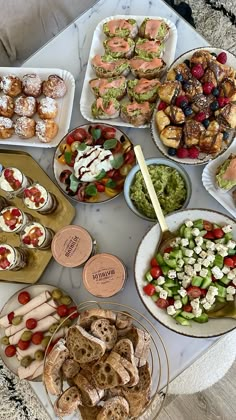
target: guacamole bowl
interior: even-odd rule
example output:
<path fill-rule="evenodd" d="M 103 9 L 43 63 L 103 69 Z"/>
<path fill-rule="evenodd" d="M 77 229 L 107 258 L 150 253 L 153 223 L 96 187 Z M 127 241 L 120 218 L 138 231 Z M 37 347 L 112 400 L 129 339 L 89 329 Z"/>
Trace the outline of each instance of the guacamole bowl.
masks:
<path fill-rule="evenodd" d="M 186 171 L 179 165 L 173 162 L 163 158 L 148 158 L 146 161 L 153 183 L 163 211 L 165 215 L 172 213 L 176 211 L 187 207 L 190 200 L 192 191 L 190 178 Z M 152 205 L 138 164 L 136 164 L 127 175 L 124 186 L 124 197 L 129 208 L 138 216 L 149 221 L 156 222 L 156 216 Z"/>

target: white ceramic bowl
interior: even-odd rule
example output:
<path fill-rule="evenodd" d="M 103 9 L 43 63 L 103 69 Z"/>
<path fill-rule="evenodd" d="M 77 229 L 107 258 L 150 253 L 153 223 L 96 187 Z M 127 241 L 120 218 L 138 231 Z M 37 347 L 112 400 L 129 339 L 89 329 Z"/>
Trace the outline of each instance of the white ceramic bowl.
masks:
<path fill-rule="evenodd" d="M 193 165 L 201 165 L 205 164 L 209 161 L 212 160 L 222 154 L 227 148 L 227 146 L 222 148 L 221 152 L 214 156 L 209 154 L 200 153 L 199 158 L 195 159 L 187 158 L 181 159 L 176 156 L 168 156 L 168 148 L 164 145 L 160 139 L 155 120 L 155 116 L 156 112 L 154 111 L 150 126 L 151 130 L 151 135 L 154 142 L 160 152 L 165 156 L 174 161 L 182 164 Z M 171 65 L 168 70 L 169 71 L 177 65 L 184 62 L 185 59 L 190 59 L 194 52 L 201 50 L 206 50 L 217 55 L 223 51 L 227 53 L 227 62 L 226 64 L 236 69 L 236 56 L 229 52 L 220 48 L 208 47 L 202 47 L 193 49 L 188 51 L 177 58 Z M 228 146 L 232 142 L 233 138 L 233 132 L 228 142 Z M 157 107 L 159 103 L 158 100 Z"/>
<path fill-rule="evenodd" d="M 159 308 L 149 296 L 145 295 L 143 291 L 144 281 L 144 277 L 150 266 L 151 258 L 155 255 L 156 249 L 160 236 L 160 229 L 159 224 L 155 224 L 144 236 L 137 250 L 134 269 L 136 286 L 140 297 L 143 303 L 155 319 L 174 332 L 190 337 L 203 338 L 218 336 L 228 332 L 236 328 L 236 323 L 234 319 L 227 318 L 223 319 L 211 319 L 206 323 L 201 324 L 192 321 L 190 326 L 183 326 L 177 323 L 174 318 L 168 315 L 166 311 Z M 197 209 L 186 209 L 169 215 L 166 219 L 168 226 L 171 231 L 175 231 L 185 220 L 192 220 L 203 219 L 215 223 L 224 225 L 229 224 L 233 226 L 233 237 L 236 238 L 236 224 L 234 220 L 223 214 L 211 210 Z"/>
<path fill-rule="evenodd" d="M 177 170 L 184 180 L 185 182 L 187 193 L 186 199 L 181 208 L 186 208 L 190 200 L 192 192 L 191 181 L 189 176 L 185 170 L 179 165 L 169 160 L 162 158 L 149 158 L 145 160 L 147 165 L 163 165 L 171 167 Z M 130 188 L 133 183 L 135 175 L 141 169 L 137 163 L 131 170 L 127 176 L 125 181 L 124 188 L 124 196 L 127 204 L 130 209 L 138 216 L 144 219 L 149 221 L 156 222 L 156 220 L 148 217 L 139 211 L 130 197 Z"/>

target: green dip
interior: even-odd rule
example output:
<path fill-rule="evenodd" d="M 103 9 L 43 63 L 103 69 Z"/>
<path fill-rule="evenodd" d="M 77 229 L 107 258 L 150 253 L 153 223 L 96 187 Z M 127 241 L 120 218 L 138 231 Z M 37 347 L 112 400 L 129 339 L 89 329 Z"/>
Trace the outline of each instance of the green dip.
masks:
<path fill-rule="evenodd" d="M 156 192 L 162 209 L 164 214 L 167 214 L 176 210 L 180 209 L 183 205 L 187 197 L 187 191 L 185 182 L 183 178 L 177 170 L 171 167 L 164 165 L 149 165 L 148 170 L 150 175 Z M 130 197 L 138 211 L 148 217 L 156 220 L 156 215 L 149 196 L 141 171 L 138 171 L 130 188 Z"/>

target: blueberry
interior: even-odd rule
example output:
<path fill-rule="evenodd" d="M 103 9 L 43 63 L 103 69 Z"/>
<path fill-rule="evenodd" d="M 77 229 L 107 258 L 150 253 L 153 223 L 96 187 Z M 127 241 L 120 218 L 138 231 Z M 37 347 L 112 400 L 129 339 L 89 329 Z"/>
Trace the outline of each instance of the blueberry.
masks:
<path fill-rule="evenodd" d="M 186 100 L 182 100 L 180 104 L 180 107 L 183 109 L 187 107 L 188 103 L 188 101 Z"/>
<path fill-rule="evenodd" d="M 216 111 L 219 107 L 219 105 L 217 101 L 215 101 L 210 104 L 210 108 L 212 111 Z"/>
<path fill-rule="evenodd" d="M 184 62 L 189 68 L 190 64 L 190 60 L 186 59 L 185 61 L 184 59 Z"/>
<path fill-rule="evenodd" d="M 177 74 L 176 76 L 176 80 L 182 82 L 183 81 L 183 77 L 182 74 Z"/>
<path fill-rule="evenodd" d="M 176 154 L 176 149 L 171 147 L 169 147 L 168 150 L 168 155 L 173 156 L 177 155 Z"/>
<path fill-rule="evenodd" d="M 215 57 L 217 57 L 217 54 L 213 52 L 210 54 Z"/>
<path fill-rule="evenodd" d="M 219 89 L 215 87 L 215 89 L 214 87 L 211 93 L 213 93 L 211 94 L 217 97 L 219 96 Z"/>
<path fill-rule="evenodd" d="M 183 82 L 183 88 L 184 90 L 188 90 L 190 87 L 190 86 L 189 82 Z"/>
<path fill-rule="evenodd" d="M 229 137 L 229 132 L 225 131 L 224 133 L 223 131 L 223 140 L 227 140 Z"/>
<path fill-rule="evenodd" d="M 203 124 L 205 128 L 209 128 L 208 127 L 210 123 L 209 119 L 204 119 L 206 120 L 203 120 L 202 124 Z"/>
<path fill-rule="evenodd" d="M 187 106 L 184 110 L 184 112 L 185 116 L 189 116 L 193 114 L 193 112 L 192 108 L 188 107 Z"/>

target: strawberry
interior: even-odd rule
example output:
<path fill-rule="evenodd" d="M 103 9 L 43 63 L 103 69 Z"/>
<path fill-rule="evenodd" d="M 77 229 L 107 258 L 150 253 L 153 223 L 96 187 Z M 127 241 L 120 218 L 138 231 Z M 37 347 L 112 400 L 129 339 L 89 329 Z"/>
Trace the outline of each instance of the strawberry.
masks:
<path fill-rule="evenodd" d="M 199 155 L 199 151 L 196 146 L 193 146 L 189 148 L 188 151 L 189 158 L 193 159 L 197 159 Z"/>
<path fill-rule="evenodd" d="M 10 169 L 5 169 L 4 173 L 5 179 L 10 179 L 8 178 L 13 176 L 13 171 Z"/>
<path fill-rule="evenodd" d="M 29 245 L 31 243 L 31 239 L 29 235 L 25 236 L 23 239 L 23 243 Z"/>
<path fill-rule="evenodd" d="M 205 120 L 206 119 L 206 115 L 205 112 L 202 111 L 200 112 L 199 113 L 194 116 L 196 117 L 194 117 L 196 121 L 201 122 Z"/>
<path fill-rule="evenodd" d="M 197 79 L 200 79 L 204 74 L 204 70 L 201 64 L 197 64 L 193 66 L 191 70 L 192 75 Z"/>
<path fill-rule="evenodd" d="M 225 64 L 227 61 L 227 54 L 224 52 L 222 52 L 217 56 L 216 60 L 222 64 Z"/>
<path fill-rule="evenodd" d="M 212 91 L 214 88 L 214 84 L 211 82 L 207 82 L 205 83 L 204 83 L 202 87 L 203 89 L 203 91 L 205 95 L 209 95 Z"/>
<path fill-rule="evenodd" d="M 21 184 L 19 180 L 16 180 L 14 181 L 15 185 L 15 190 L 19 189 L 21 186 Z"/>
<path fill-rule="evenodd" d="M 19 209 L 17 208 L 15 208 L 11 211 L 12 215 L 12 216 L 17 217 L 21 216 L 21 213 Z"/>
<path fill-rule="evenodd" d="M 5 258 L 4 258 L 0 260 L 0 266 L 3 270 L 9 267 L 10 266 L 10 262 Z"/>
<path fill-rule="evenodd" d="M 188 150 L 186 148 L 182 147 L 181 146 L 178 150 L 177 148 L 177 157 L 181 158 L 181 159 L 189 157 L 188 156 Z"/>
<path fill-rule="evenodd" d="M 158 106 L 158 111 L 163 110 L 167 107 L 167 104 L 165 102 L 161 101 Z"/>
<path fill-rule="evenodd" d="M 218 97 L 217 100 L 220 108 L 223 108 L 225 105 L 225 98 L 223 97 Z"/>
<path fill-rule="evenodd" d="M 4 255 L 7 249 L 4 247 L 0 247 L 0 255 Z"/>

